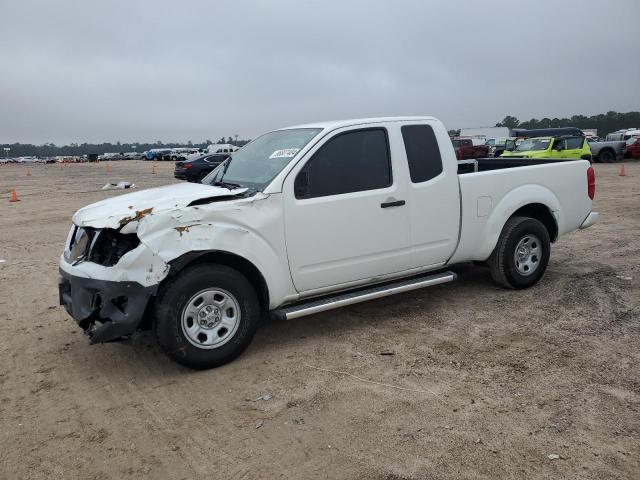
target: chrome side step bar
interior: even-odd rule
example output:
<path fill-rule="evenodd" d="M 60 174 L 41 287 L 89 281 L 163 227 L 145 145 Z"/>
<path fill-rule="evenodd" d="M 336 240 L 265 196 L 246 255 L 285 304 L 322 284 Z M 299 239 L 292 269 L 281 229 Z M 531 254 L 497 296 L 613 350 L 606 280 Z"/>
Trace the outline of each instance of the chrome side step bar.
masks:
<path fill-rule="evenodd" d="M 409 279 L 353 291 L 332 296 L 300 303 L 271 312 L 276 316 L 289 320 L 345 306 L 409 291 L 454 281 L 458 276 L 453 272 L 449 271 L 447 272 L 422 276 Z"/>

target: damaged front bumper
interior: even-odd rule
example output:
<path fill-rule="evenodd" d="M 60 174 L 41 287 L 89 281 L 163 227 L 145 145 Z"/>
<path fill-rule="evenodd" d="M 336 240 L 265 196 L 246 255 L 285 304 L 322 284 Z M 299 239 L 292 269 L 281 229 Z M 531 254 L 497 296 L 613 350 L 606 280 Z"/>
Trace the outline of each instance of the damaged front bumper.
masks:
<path fill-rule="evenodd" d="M 136 282 L 126 281 L 111 281 L 86 278 L 70 274 L 61 268 L 59 279 L 59 301 L 90 338 L 91 343 L 101 343 L 117 339 L 135 332 L 142 319 L 149 300 L 157 291 L 158 285 L 146 287 Z"/>
<path fill-rule="evenodd" d="M 107 342 L 134 333 L 139 326 L 151 297 L 156 294 L 161 282 L 167 275 L 170 267 L 157 255 L 142 243 L 122 256 L 114 266 L 105 266 L 89 261 L 71 262 L 67 261 L 64 254 L 60 257 L 59 270 L 59 301 L 90 338 L 91 343 Z"/>

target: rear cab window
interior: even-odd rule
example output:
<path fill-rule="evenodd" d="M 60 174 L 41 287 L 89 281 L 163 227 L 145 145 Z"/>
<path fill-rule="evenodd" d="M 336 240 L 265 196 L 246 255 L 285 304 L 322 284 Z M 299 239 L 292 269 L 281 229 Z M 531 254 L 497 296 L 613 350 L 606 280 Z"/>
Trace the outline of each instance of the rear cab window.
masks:
<path fill-rule="evenodd" d="M 437 139 L 431 126 L 427 125 L 406 125 L 401 127 L 401 131 L 403 139 L 412 183 L 419 183 L 427 181 L 441 174 L 443 170 L 443 166 L 441 156 Z"/>

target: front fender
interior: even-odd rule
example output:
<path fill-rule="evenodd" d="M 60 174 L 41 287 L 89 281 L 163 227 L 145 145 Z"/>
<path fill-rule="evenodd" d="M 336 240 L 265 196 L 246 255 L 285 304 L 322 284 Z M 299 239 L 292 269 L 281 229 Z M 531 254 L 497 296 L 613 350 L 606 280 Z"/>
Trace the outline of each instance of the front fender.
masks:
<path fill-rule="evenodd" d="M 137 233 L 140 241 L 146 245 L 164 261 L 168 263 L 190 252 L 207 251 L 225 252 L 245 259 L 253 264 L 263 276 L 269 289 L 270 307 L 276 306 L 295 292 L 288 269 L 284 237 L 284 227 L 281 212 L 280 195 L 266 195 L 260 194 L 250 198 L 224 203 L 215 203 L 182 208 L 167 212 L 160 215 L 147 216 L 140 222 Z"/>

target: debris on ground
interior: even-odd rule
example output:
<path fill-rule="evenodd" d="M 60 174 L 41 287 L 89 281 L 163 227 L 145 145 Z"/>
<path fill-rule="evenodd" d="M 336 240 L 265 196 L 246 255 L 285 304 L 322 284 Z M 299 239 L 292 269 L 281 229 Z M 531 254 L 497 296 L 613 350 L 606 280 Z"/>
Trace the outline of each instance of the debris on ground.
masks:
<path fill-rule="evenodd" d="M 120 181 L 122 182 L 114 183 L 109 183 L 105 184 L 102 188 L 102 190 L 120 189 L 124 189 L 135 188 L 135 184 L 125 181 Z"/>
<path fill-rule="evenodd" d="M 264 394 L 252 400 L 253 402 L 264 401 L 268 401 L 272 399 L 274 397 L 270 394 Z"/>
<path fill-rule="evenodd" d="M 632 279 L 633 278 L 629 276 L 617 275 L 616 274 L 616 278 L 628 281 L 631 281 Z"/>
<path fill-rule="evenodd" d="M 264 423 L 264 421 L 262 420 L 258 420 L 255 425 L 255 428 L 258 429 L 262 427 Z"/>

